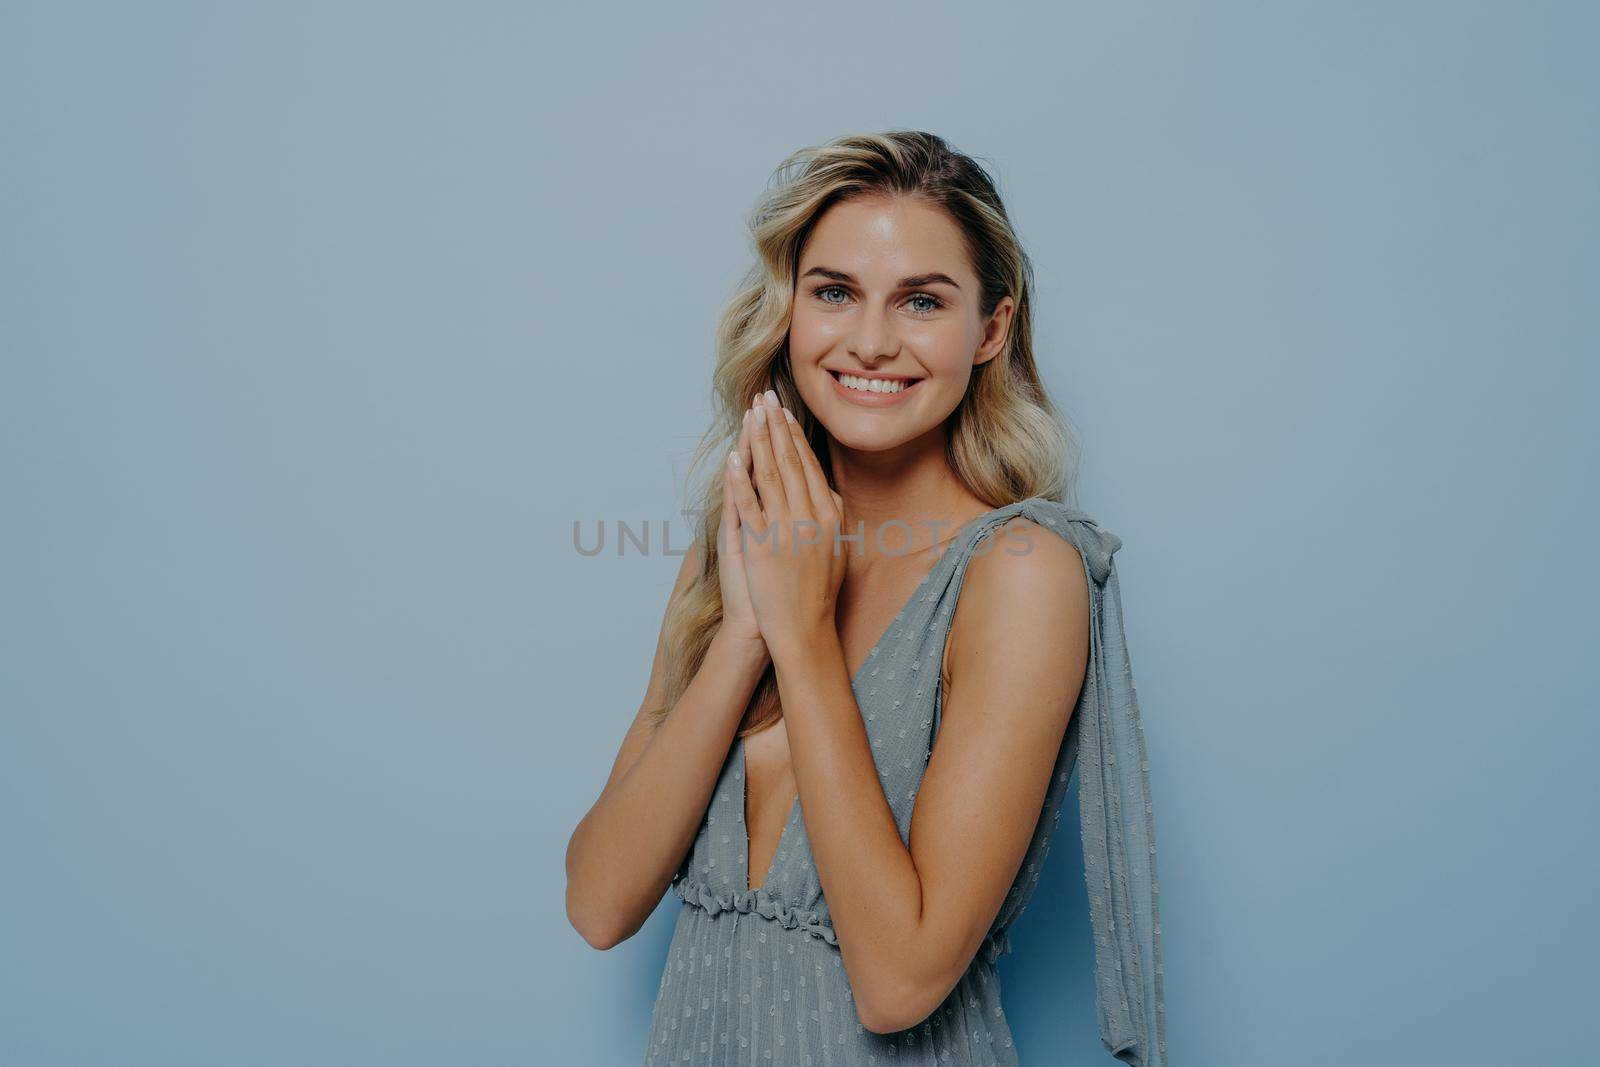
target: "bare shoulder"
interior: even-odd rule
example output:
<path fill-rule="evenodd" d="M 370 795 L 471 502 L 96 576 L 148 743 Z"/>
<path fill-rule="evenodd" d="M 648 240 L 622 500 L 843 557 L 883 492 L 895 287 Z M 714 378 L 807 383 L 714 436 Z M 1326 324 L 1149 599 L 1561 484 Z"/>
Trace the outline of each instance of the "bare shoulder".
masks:
<path fill-rule="evenodd" d="M 1081 612 L 1087 616 L 1088 583 L 1083 559 L 1077 547 L 1063 534 L 1019 514 L 1003 523 L 975 551 L 969 563 L 961 603 L 971 598 L 977 610 L 970 613 L 976 622 L 993 621 L 992 614 L 1002 611 L 1028 621 L 1063 621 Z"/>
<path fill-rule="evenodd" d="M 1034 521 L 1023 515 L 1017 515 L 1002 523 L 990 537 L 992 547 L 975 555 L 972 566 L 985 567 L 984 561 L 999 558 L 1024 559 L 1032 562 L 1019 565 L 988 565 L 985 569 L 990 572 L 1026 575 L 1036 580 L 1053 578 L 1068 582 L 1075 577 L 1080 585 L 1086 585 L 1082 555 L 1070 539 L 1058 531 Z"/>
<path fill-rule="evenodd" d="M 1074 647 L 1087 635 L 1089 608 L 1088 578 L 1081 553 L 1065 535 L 1019 514 L 1003 523 L 973 550 L 955 610 L 943 663 L 946 680 L 959 649 L 1003 644 L 1018 653 L 1041 646 Z"/>

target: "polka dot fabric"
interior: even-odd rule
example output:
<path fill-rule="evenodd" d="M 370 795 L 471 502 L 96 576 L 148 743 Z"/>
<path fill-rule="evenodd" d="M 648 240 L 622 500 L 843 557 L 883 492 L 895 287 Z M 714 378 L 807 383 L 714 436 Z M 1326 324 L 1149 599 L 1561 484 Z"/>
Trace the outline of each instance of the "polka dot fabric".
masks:
<path fill-rule="evenodd" d="M 1138 1067 L 1164 1067 L 1165 1050 L 1154 876 L 1155 850 L 1143 743 L 1125 652 L 1112 556 L 1121 541 L 1074 508 L 1037 497 L 997 508 L 971 521 L 947 547 L 851 679 L 882 784 L 904 842 L 908 840 L 915 798 L 937 731 L 941 707 L 940 658 L 968 563 L 1003 522 L 1020 514 L 1074 543 L 1083 556 L 1091 590 L 1091 657 L 1083 693 L 1071 719 L 1030 847 L 984 943 L 951 993 L 924 1021 L 897 1033 L 876 1034 L 860 1024 L 797 800 L 763 879 L 747 878 L 748 841 L 744 825 L 744 748 L 733 743 L 696 839 L 671 887 L 682 901 L 652 1014 L 645 1067 L 676 1065 L 831 1067 L 926 1064 L 930 1067 L 1018 1065 L 1019 1059 L 1004 1012 L 995 961 L 1011 947 L 1006 932 L 1023 910 L 1040 878 L 1079 748 L 1098 754 L 1080 782 L 1086 873 L 1096 946 L 1097 1003 L 1103 1043 L 1115 1058 Z"/>

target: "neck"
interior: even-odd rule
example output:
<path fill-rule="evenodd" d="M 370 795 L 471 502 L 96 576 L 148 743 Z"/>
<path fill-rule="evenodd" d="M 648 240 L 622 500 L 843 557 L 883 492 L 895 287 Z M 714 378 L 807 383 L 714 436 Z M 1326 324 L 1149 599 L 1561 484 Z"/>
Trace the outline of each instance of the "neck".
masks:
<path fill-rule="evenodd" d="M 870 566 L 881 557 L 904 557 L 930 550 L 952 539 L 966 522 L 991 509 L 957 478 L 946 457 L 945 434 L 943 424 L 923 436 L 887 451 L 866 452 L 851 450 L 830 439 L 829 452 L 835 485 L 843 501 L 843 534 L 852 536 L 861 532 L 861 543 L 844 542 L 851 573 Z"/>

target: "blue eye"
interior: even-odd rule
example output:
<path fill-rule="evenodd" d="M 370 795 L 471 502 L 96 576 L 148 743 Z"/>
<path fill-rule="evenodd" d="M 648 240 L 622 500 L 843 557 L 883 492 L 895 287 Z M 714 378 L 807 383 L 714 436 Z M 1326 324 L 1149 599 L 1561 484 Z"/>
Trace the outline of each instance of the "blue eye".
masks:
<path fill-rule="evenodd" d="M 944 301 L 928 293 L 917 293 L 908 298 L 908 302 L 927 302 L 920 306 L 911 308 L 912 313 L 920 317 L 929 315 L 945 306 Z M 814 290 L 814 295 L 825 303 L 838 306 L 845 302 L 845 299 L 834 300 L 826 294 L 835 293 L 844 298 L 848 297 L 841 285 L 824 285 Z"/>

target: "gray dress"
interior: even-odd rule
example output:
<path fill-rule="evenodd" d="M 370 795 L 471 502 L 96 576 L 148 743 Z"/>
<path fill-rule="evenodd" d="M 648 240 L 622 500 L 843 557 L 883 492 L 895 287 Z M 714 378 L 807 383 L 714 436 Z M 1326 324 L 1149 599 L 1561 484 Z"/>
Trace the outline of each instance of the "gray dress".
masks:
<path fill-rule="evenodd" d="M 923 1022 L 891 1034 L 874 1033 L 860 1023 L 797 801 L 792 808 L 771 866 L 755 890 L 747 890 L 743 740 L 732 744 L 696 839 L 671 887 L 682 900 L 654 1006 L 645 1065 L 864 1067 L 868 1065 L 1015 1065 L 1020 1062 L 1002 1005 L 995 960 L 1010 949 L 1007 931 L 1020 915 L 1038 882 L 1080 747 L 1087 756 L 1079 784 L 1086 879 L 1096 951 L 1096 999 L 1101 1040 L 1112 1057 L 1138 1067 L 1165 1067 L 1165 1048 L 1153 825 L 1144 743 L 1124 641 L 1120 599 L 1112 557 L 1122 542 L 1083 513 L 1057 501 L 1036 497 L 992 510 L 963 526 L 871 651 L 852 681 L 882 785 L 904 841 L 908 841 L 914 802 L 939 723 L 941 658 L 952 615 L 973 550 L 1024 551 L 1023 542 L 1003 537 L 981 550 L 980 545 L 1007 520 L 1020 514 L 1074 543 L 1084 560 L 1091 594 L 1090 657 L 1083 690 L 1073 714 L 1028 851 L 983 944 L 947 998 Z"/>

